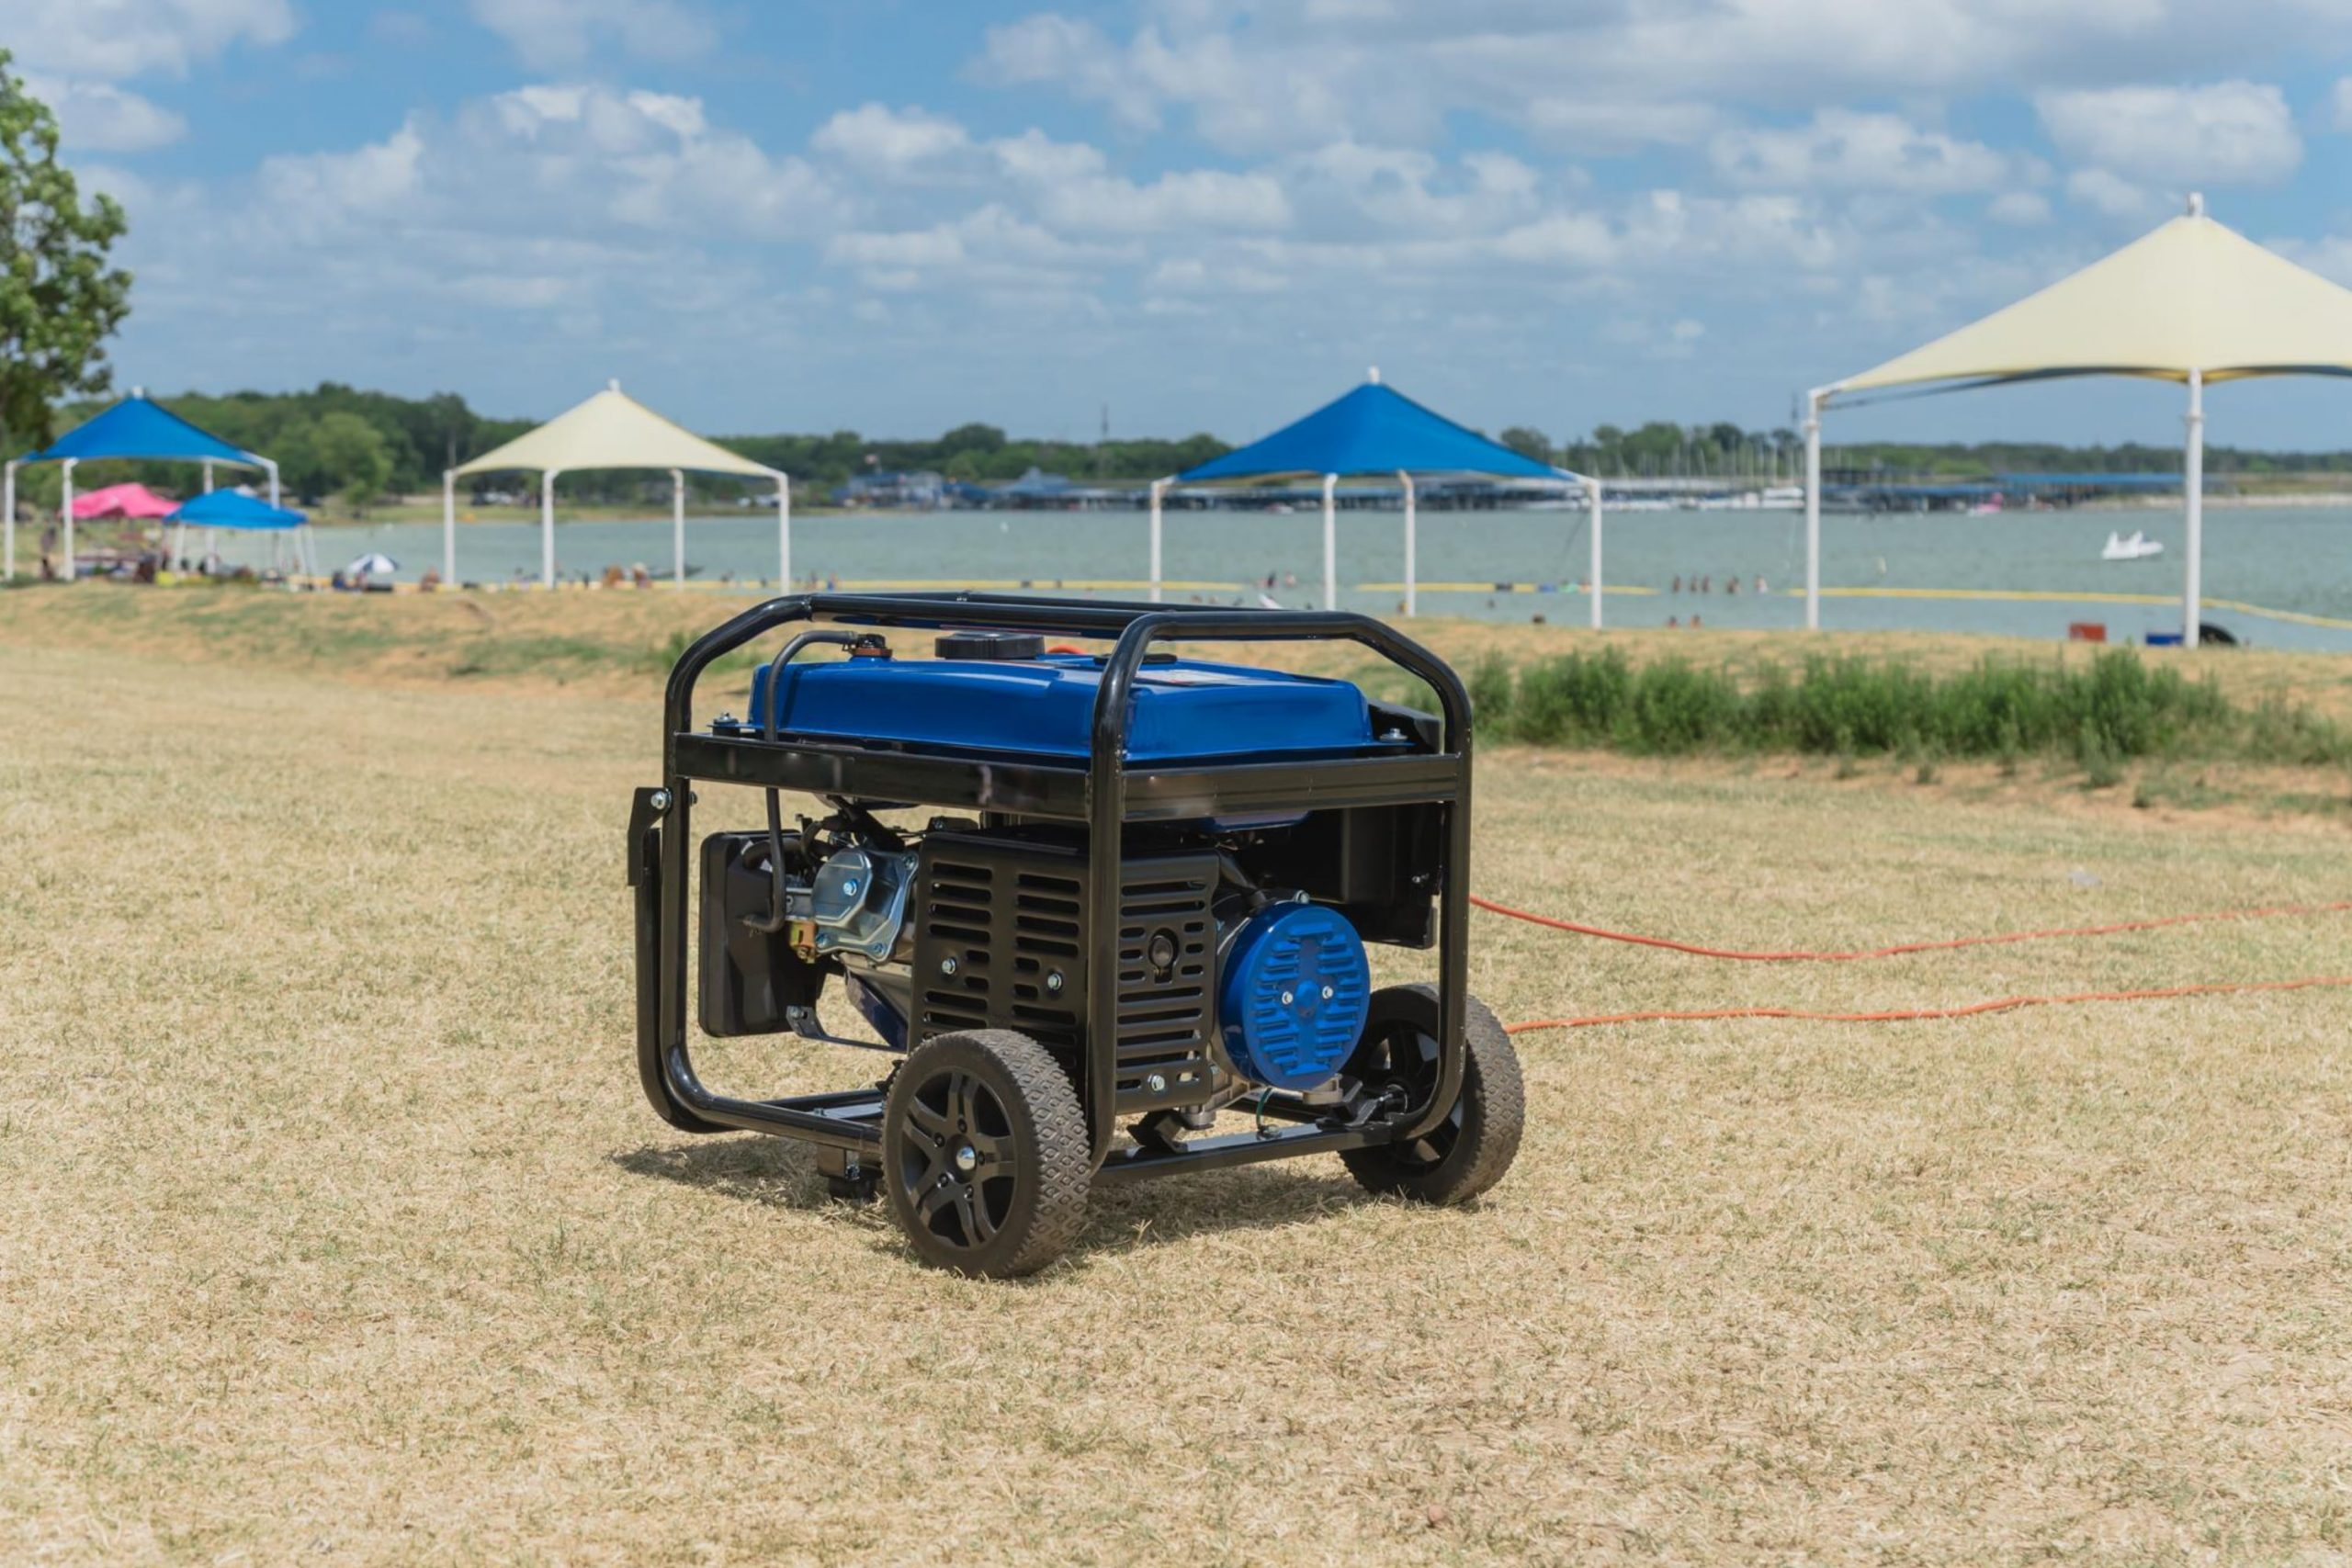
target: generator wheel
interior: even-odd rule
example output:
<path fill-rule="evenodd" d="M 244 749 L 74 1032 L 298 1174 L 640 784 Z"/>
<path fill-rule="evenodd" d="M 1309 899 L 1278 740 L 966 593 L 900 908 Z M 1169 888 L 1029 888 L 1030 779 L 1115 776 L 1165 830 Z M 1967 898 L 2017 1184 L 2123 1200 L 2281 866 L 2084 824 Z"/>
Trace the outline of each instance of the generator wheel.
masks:
<path fill-rule="evenodd" d="M 1441 1204 L 1460 1204 L 1489 1190 L 1504 1176 L 1518 1151 L 1524 1125 L 1524 1093 L 1519 1063 L 1510 1037 L 1491 1011 L 1473 996 L 1464 1009 L 1467 1055 L 1462 1089 L 1447 1118 L 1419 1139 L 1342 1152 L 1341 1158 L 1359 1183 L 1373 1191 Z M 1383 988 L 1372 997 L 1363 1035 L 1345 1071 L 1374 1090 L 1402 1089 L 1407 1104 L 1423 1104 L 1438 1082 L 1439 999 L 1434 987 L 1416 985 Z"/>
<path fill-rule="evenodd" d="M 932 1263 L 972 1276 L 1009 1279 L 1042 1269 L 1068 1247 L 1082 1226 L 1091 1156 L 1084 1121 L 1071 1081 L 1053 1057 L 1035 1041 L 1014 1031 L 986 1030 L 940 1035 L 917 1047 L 902 1063 L 886 1097 L 881 1162 L 891 1209 L 918 1253 Z"/>

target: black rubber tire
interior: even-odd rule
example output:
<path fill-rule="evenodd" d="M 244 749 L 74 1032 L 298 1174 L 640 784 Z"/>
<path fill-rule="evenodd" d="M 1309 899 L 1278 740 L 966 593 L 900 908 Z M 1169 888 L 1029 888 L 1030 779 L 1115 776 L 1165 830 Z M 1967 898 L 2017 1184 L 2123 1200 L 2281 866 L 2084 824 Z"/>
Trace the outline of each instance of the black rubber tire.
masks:
<path fill-rule="evenodd" d="M 1016 1031 L 987 1030 L 940 1035 L 915 1048 L 899 1066 L 886 1100 L 879 1165 L 890 1208 L 915 1251 L 928 1262 L 973 1277 L 1012 1278 L 1041 1269 L 1067 1248 L 1082 1227 L 1091 1173 L 1091 1146 L 1075 1090 L 1062 1067 L 1039 1043 Z M 956 1156 L 968 1144 L 976 1160 L 968 1174 L 958 1168 Z"/>
<path fill-rule="evenodd" d="M 1491 1189 L 1507 1172 L 1518 1151 L 1524 1128 L 1524 1092 L 1520 1066 L 1510 1037 L 1490 1010 L 1473 996 L 1465 1007 L 1466 1059 L 1462 1090 L 1449 1116 L 1421 1140 L 1344 1151 L 1340 1157 L 1360 1184 L 1374 1192 L 1445 1205 L 1464 1203 Z M 1434 987 L 1417 985 L 1383 988 L 1371 998 L 1363 1037 L 1345 1071 L 1374 1089 L 1402 1086 L 1410 1103 L 1421 1103 L 1435 1086 L 1439 1000 Z"/>

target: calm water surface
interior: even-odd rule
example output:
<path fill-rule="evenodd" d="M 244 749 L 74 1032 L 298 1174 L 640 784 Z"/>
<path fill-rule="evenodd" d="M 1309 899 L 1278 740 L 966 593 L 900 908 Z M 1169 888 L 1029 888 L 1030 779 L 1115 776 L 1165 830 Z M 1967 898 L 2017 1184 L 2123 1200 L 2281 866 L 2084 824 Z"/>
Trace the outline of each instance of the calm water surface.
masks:
<path fill-rule="evenodd" d="M 1834 515 L 1823 518 L 1825 588 L 2178 595 L 2183 519 L 2177 510 L 1869 518 Z M 794 524 L 795 570 L 852 583 L 1138 582 L 1147 573 L 1147 522 L 1142 513 L 948 513 L 806 516 Z M 1802 523 L 1799 513 L 1611 513 L 1606 521 L 1608 585 L 1611 624 L 1657 626 L 1698 615 L 1708 625 L 1763 627 L 1801 626 Z M 1421 581 L 1423 613 L 1583 623 L 1587 538 L 1580 512 L 1424 513 L 1419 521 Z M 2352 509 L 2209 507 L 2206 515 L 2206 596 L 2352 623 Z M 1305 605 L 1320 590 L 1320 515 L 1172 512 L 1166 520 L 1165 572 L 1179 599 L 1249 597 L 1270 572 L 1282 603 Z M 2119 641 L 2178 626 L 2177 607 L 2123 603 L 1833 596 L 1824 603 L 1825 624 L 1838 627 L 1962 630 L 2062 637 L 2070 620 L 2099 620 Z M 1402 572 L 1401 514 L 1383 511 L 1342 513 L 1339 523 L 1340 597 L 1347 607 L 1394 613 Z M 660 520 L 558 523 L 558 569 L 568 577 L 639 562 L 668 574 L 671 524 Z M 763 513 L 689 521 L 687 559 L 701 581 L 774 573 L 775 519 Z M 438 523 L 322 527 L 321 562 L 330 568 L 373 549 L 393 556 L 409 580 L 441 559 Z M 462 525 L 458 539 L 460 576 L 471 581 L 536 577 L 540 554 L 536 524 Z M 2315 626 L 2217 606 L 2207 616 L 2263 645 L 2352 650 L 2352 627 Z M 2098 558 L 2109 531 L 2137 528 L 2167 547 L 2155 559 L 2108 564 Z M 1712 580 L 1712 592 L 1670 592 L 1675 578 Z"/>

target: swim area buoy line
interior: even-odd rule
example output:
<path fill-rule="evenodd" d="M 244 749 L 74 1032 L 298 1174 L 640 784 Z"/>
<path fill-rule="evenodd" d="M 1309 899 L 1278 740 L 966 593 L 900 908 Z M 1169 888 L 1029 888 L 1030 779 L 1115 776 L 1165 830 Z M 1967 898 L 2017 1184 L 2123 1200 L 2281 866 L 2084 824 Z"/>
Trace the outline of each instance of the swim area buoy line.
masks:
<path fill-rule="evenodd" d="M 1469 902 L 1476 908 L 1562 932 L 1716 960 L 1756 963 L 1850 963 L 1936 952 L 2063 939 L 2081 939 L 2197 924 L 2352 912 L 2352 901 L 2264 907 L 2185 914 L 2094 925 L 1983 934 L 1847 951 L 1726 949 L 1614 930 L 1530 912 L 1472 894 Z M 1958 1019 L 2033 1007 L 2166 999 L 2185 997 L 2352 987 L 2352 975 L 2306 976 L 2267 981 L 2188 983 L 2176 986 L 2071 993 L 2017 995 L 1950 1007 L 1840 1012 L 1764 1006 L 1711 1010 L 1655 1010 L 1521 1021 L 1508 1026 L 1510 1034 L 1638 1022 L 1775 1019 L 1848 1023 L 1881 1023 Z"/>

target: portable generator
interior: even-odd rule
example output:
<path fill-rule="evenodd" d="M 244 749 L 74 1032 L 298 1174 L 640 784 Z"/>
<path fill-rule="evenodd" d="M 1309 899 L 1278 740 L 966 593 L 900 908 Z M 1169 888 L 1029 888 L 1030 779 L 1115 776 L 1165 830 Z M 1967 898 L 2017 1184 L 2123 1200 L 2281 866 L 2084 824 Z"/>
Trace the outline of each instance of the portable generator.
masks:
<path fill-rule="evenodd" d="M 662 784 L 636 791 L 628 852 L 635 899 L 640 1077 L 656 1112 L 686 1132 L 745 1130 L 810 1141 L 837 1195 L 885 1197 L 921 1257 L 967 1274 L 1011 1277 L 1042 1268 L 1075 1239 L 1091 1184 L 1330 1152 L 1374 1191 L 1441 1203 L 1464 1202 L 1501 1179 L 1523 1126 L 1521 1073 L 1508 1035 L 1466 989 L 1471 761 L 1469 698 L 1449 666 L 1384 623 L 1355 614 L 1216 609 L 992 595 L 808 593 L 767 602 L 687 648 L 667 682 Z M 697 1077 L 687 1044 L 690 992 L 702 1032 L 718 1038 L 782 1032 L 896 1055 L 887 1077 L 856 1090 L 760 1100 L 715 1093 Z M 1313 640 L 1362 644 L 1427 685 L 1440 714 L 1376 700 L 1345 681 L 1182 658 L 1154 645 Z M 792 633 L 754 666 L 745 713 L 695 722 L 696 681 L 718 660 L 786 628 Z M 689 837 L 698 781 L 763 790 L 766 819 Z M 1434 948 L 1434 983 L 1374 987 L 1366 947 Z M 820 1018 L 829 980 L 876 1038 L 845 1038 Z"/>

